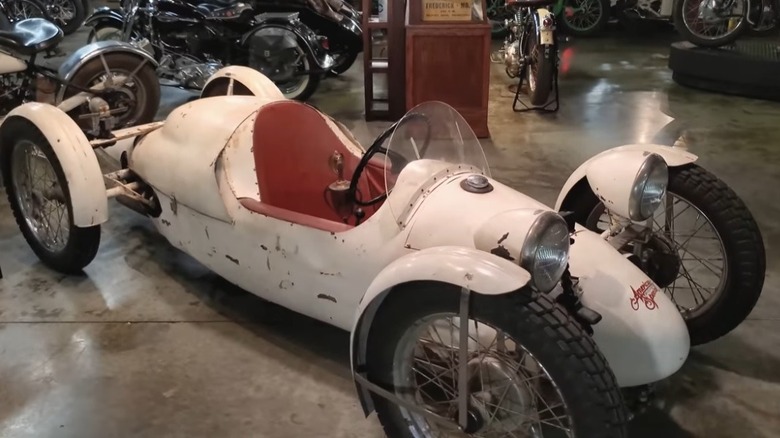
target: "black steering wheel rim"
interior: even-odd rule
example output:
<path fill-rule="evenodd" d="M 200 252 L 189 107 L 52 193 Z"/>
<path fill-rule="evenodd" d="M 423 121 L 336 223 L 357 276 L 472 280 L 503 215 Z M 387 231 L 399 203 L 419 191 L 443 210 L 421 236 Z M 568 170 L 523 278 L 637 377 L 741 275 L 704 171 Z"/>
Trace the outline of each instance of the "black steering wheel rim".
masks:
<path fill-rule="evenodd" d="M 400 120 L 394 123 L 377 137 L 370 147 L 366 151 L 355 168 L 350 183 L 347 194 L 348 198 L 352 200 L 357 206 L 370 206 L 385 200 L 390 193 L 386 192 L 367 201 L 360 200 L 357 196 L 357 187 L 363 172 L 372 157 L 378 153 L 386 154 L 395 167 L 397 159 L 399 163 L 407 160 L 405 158 L 394 152 L 387 149 L 383 145 L 399 125 L 399 124 L 412 118 L 421 118 L 426 121 L 427 127 L 426 138 L 420 149 L 420 155 L 423 156 L 430 142 L 431 132 L 431 126 L 427 116 L 421 113 L 412 113 L 406 115 Z"/>

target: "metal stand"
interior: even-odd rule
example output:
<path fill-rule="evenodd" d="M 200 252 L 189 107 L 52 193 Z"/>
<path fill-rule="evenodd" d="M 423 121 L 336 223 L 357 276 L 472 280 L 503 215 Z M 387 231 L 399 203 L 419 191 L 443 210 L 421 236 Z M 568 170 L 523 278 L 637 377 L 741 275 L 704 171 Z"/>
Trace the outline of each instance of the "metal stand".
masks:
<path fill-rule="evenodd" d="M 558 75 L 558 66 L 556 65 L 553 71 L 552 95 L 544 105 L 536 106 L 527 103 L 522 99 L 520 97 L 523 81 L 527 72 L 528 64 L 525 63 L 520 72 L 517 87 L 513 104 L 513 112 L 537 111 L 551 113 L 557 112 L 559 108 L 559 98 Z M 518 103 L 519 103 L 524 107 L 518 109 Z"/>

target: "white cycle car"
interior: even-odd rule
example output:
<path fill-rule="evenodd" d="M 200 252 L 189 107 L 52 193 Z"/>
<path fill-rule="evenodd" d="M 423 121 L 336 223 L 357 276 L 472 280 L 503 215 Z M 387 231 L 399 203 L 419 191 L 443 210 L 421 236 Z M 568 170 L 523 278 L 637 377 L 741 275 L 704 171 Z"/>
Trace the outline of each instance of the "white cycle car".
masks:
<path fill-rule="evenodd" d="M 659 382 L 676 372 L 688 357 L 691 339 L 685 317 L 663 284 L 685 261 L 656 265 L 653 258 L 672 237 L 658 237 L 650 222 L 665 215 L 678 169 L 696 159 L 690 154 L 662 146 L 636 145 L 607 150 L 576 169 L 557 203 L 575 213 L 561 213 L 491 178 L 481 145 L 463 118 L 451 107 L 435 101 L 414 108 L 365 150 L 342 125 L 304 103 L 285 99 L 271 81 L 252 69 L 229 67 L 212 77 L 223 96 L 208 96 L 176 108 L 165 121 L 114 131 L 112 138 L 88 140 L 73 120 L 55 106 L 30 102 L 12 111 L 0 127 L 0 161 L 14 215 L 31 248 L 51 268 L 68 273 L 80 272 L 98 253 L 101 224 L 108 220 L 109 197 L 148 217 L 169 242 L 236 285 L 263 298 L 351 332 L 352 367 L 358 395 L 367 415 L 375 409 L 388 435 L 410 437 L 448 435 L 481 437 L 528 436 L 624 437 L 627 418 L 625 391 Z M 103 175 L 92 149 L 125 142 L 121 170 Z M 717 302 L 689 324 L 700 339 L 708 319 L 738 293 L 726 287 Z M 737 325 L 742 315 L 715 324 L 718 333 Z M 610 220 L 601 233 L 585 227 L 598 228 L 602 215 Z M 744 275 L 729 268 L 726 282 Z M 739 259 L 748 270 L 743 254 L 727 253 Z M 231 95 L 235 89 L 251 95 Z"/>

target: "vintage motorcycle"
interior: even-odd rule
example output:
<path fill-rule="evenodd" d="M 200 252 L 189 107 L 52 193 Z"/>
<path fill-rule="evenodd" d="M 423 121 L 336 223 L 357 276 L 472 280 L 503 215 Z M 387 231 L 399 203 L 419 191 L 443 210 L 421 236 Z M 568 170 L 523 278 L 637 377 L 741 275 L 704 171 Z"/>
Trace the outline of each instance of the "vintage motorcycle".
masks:
<path fill-rule="evenodd" d="M 354 63 L 358 55 L 363 49 L 363 39 L 359 12 L 343 0 L 298 0 L 294 1 L 276 0 L 255 0 L 252 4 L 256 13 L 271 12 L 298 12 L 302 22 L 327 41 L 327 49 L 334 59 L 334 64 L 330 71 L 338 75 L 348 70 Z"/>
<path fill-rule="evenodd" d="M 375 410 L 389 436 L 419 436 L 456 431 L 468 436 L 541 436 L 553 429 L 584 437 L 625 437 L 626 407 L 622 393 L 653 384 L 676 372 L 688 356 L 691 335 L 677 306 L 639 266 L 655 271 L 623 254 L 624 231 L 653 220 L 678 175 L 687 171 L 710 182 L 718 180 L 694 164 L 695 157 L 674 148 L 652 145 L 631 145 L 604 151 L 575 170 L 560 195 L 559 208 L 585 204 L 595 192 L 612 221 L 601 235 L 575 222 L 582 209 L 560 213 L 491 178 L 482 147 L 467 123 L 454 109 L 440 102 L 421 103 L 382 134 L 369 148 L 363 148 L 344 126 L 302 102 L 286 99 L 267 77 L 247 67 L 231 66 L 216 73 L 209 82 L 221 82 L 220 91 L 176 108 L 165 121 L 113 131 L 108 138 L 89 140 L 63 112 L 47 104 L 29 103 L 14 110 L 0 128 L 0 160 L 11 206 L 26 240 L 44 264 L 64 273 L 79 272 L 99 254 L 100 225 L 107 220 L 109 197 L 147 217 L 169 242 L 228 280 L 261 297 L 351 332 L 351 363 L 358 394 L 366 415 Z M 739 299 L 739 285 L 723 290 L 715 314 L 726 321 L 699 320 L 720 335 L 726 325 L 735 325 L 742 308 L 728 316 L 728 305 Z M 122 169 L 106 174 L 102 173 L 93 150 L 112 144 Z M 733 207 L 735 195 L 720 185 L 711 206 Z M 727 257 L 744 263 L 743 247 L 726 243 Z M 28 177 L 33 166 L 49 179 L 36 188 Z M 727 283 L 744 274 L 731 271 L 724 275 Z M 741 230 L 732 230 L 741 241 L 749 237 Z M 77 168 L 82 178 L 67 179 Z"/>
<path fill-rule="evenodd" d="M 557 22 L 566 34 L 578 36 L 590 36 L 598 34 L 606 25 L 610 18 L 613 5 L 610 0 L 554 0 L 546 3 L 552 5 L 550 9 L 557 18 Z M 487 13 L 491 28 L 493 38 L 504 38 L 510 33 L 509 26 L 515 15 L 513 8 L 504 0 L 487 0 Z"/>
<path fill-rule="evenodd" d="M 699 46 L 706 47 L 717 47 L 727 45 L 732 43 L 749 30 L 760 34 L 777 26 L 777 11 L 780 11 L 780 3 L 776 0 L 761 0 L 757 1 L 741 0 L 678 0 L 673 2 L 673 19 L 675 27 L 687 40 Z M 665 0 L 662 4 L 670 3 L 672 0 Z"/>
<path fill-rule="evenodd" d="M 549 104 L 551 92 L 553 92 L 558 69 L 558 43 L 556 31 L 556 19 L 554 14 L 543 6 L 551 4 L 554 0 L 506 0 L 506 7 L 513 12 L 513 18 L 507 21 L 508 34 L 501 49 L 491 55 L 491 60 L 495 63 L 504 63 L 506 74 L 511 78 L 522 77 L 526 81 L 531 105 L 538 107 L 543 107 Z"/>
<path fill-rule="evenodd" d="M 231 1 L 224 4 L 193 4 L 180 0 L 124 0 L 120 10 L 99 7 L 84 23 L 92 28 L 88 41 L 116 40 L 128 41 L 152 53 L 159 64 L 158 74 L 162 79 L 180 87 L 198 90 L 202 88 L 209 77 L 225 65 L 243 65 L 257 69 L 273 80 L 289 99 L 306 100 L 315 92 L 322 78 L 334 65 L 334 60 L 323 46 L 324 41 L 299 19 L 297 13 L 269 13 L 255 14 L 253 8 L 245 3 Z"/>
<path fill-rule="evenodd" d="M 0 100 L 0 116 L 4 116 L 14 108 L 28 101 L 36 101 L 54 104 L 77 120 L 80 126 L 91 136 L 99 135 L 101 131 L 152 122 L 159 106 L 160 94 L 159 82 L 154 71 L 155 61 L 149 54 L 129 44 L 115 41 L 99 42 L 82 47 L 65 59 L 57 71 L 37 64 L 38 59 L 55 56 L 58 44 L 63 40 L 63 31 L 54 24 L 41 18 L 31 18 L 11 23 L 8 29 L 0 31 L 0 86 L 2 93 Z M 98 112 L 103 116 L 101 123 L 93 124 L 90 115 Z"/>

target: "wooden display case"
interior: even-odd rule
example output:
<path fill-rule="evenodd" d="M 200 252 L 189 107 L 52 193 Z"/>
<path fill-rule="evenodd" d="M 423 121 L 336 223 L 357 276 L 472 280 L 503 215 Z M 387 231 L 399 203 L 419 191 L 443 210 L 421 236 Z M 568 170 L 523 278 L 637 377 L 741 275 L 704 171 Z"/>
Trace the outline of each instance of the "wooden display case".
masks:
<path fill-rule="evenodd" d="M 437 100 L 447 103 L 459 111 L 468 122 L 478 137 L 483 138 L 490 136 L 487 124 L 490 63 L 491 28 L 487 20 L 485 0 L 414 0 L 407 3 L 406 47 L 406 110 L 426 101 Z"/>

